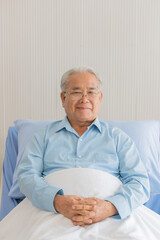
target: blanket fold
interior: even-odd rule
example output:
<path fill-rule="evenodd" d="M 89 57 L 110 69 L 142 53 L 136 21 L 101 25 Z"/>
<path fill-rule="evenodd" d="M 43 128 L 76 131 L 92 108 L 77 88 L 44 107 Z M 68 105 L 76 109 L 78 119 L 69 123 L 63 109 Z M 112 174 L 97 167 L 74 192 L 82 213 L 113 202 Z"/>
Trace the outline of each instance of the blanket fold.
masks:
<path fill-rule="evenodd" d="M 123 220 L 113 217 L 106 219 L 101 222 L 82 227 L 73 225 L 71 220 L 67 219 L 62 215 L 43 211 L 33 206 L 29 200 L 25 199 L 7 216 L 0 223 L 0 239 L 7 240 L 15 239 L 16 240 L 52 240 L 50 239 L 59 240 L 99 240 L 103 239 L 110 240 L 114 239 L 116 240 L 120 239 L 127 240 L 160 240 L 160 216 L 144 206 L 138 207 L 131 215 L 131 216 Z M 74 194 L 83 197 L 95 197 L 103 199 L 108 196 L 112 196 L 122 184 L 117 178 L 105 172 L 99 170 L 82 168 L 77 168 L 73 169 L 68 169 L 52 173 L 46 177 L 46 180 L 52 184 L 62 188 L 65 195 L 72 195 Z"/>

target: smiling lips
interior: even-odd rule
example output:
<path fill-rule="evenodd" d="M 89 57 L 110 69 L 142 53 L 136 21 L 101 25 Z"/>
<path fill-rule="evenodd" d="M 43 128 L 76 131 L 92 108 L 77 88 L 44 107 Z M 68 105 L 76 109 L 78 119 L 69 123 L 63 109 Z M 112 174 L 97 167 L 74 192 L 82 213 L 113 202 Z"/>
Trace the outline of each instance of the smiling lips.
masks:
<path fill-rule="evenodd" d="M 82 110 L 91 110 L 91 108 L 87 107 L 77 107 L 77 109 Z"/>

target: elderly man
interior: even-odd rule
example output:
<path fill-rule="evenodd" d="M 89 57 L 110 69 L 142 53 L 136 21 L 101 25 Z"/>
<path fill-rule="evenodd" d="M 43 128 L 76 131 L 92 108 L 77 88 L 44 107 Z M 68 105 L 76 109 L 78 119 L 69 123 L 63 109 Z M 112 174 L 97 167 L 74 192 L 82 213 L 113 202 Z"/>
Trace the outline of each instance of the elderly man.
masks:
<path fill-rule="evenodd" d="M 88 68 L 69 69 L 62 77 L 61 86 L 62 91 L 61 96 L 62 104 L 66 113 L 65 120 L 53 122 L 36 134 L 26 148 L 19 166 L 18 174 L 20 189 L 32 202 L 32 204 L 44 210 L 61 213 L 66 217 L 72 220 L 73 224 L 82 226 L 101 221 L 111 216 L 116 215 L 123 219 L 131 214 L 133 209 L 141 205 L 148 200 L 149 194 L 149 187 L 148 176 L 133 142 L 126 134 L 119 129 L 111 127 L 106 123 L 98 120 L 97 116 L 99 112 L 102 99 L 101 82 L 94 71 Z M 117 193 L 107 199 L 89 198 L 83 199 L 79 196 L 71 195 L 64 195 L 63 190 L 46 182 L 44 177 L 52 172 L 70 168 L 80 168 L 78 167 L 96 169 L 108 172 L 121 180 L 123 184 Z"/>

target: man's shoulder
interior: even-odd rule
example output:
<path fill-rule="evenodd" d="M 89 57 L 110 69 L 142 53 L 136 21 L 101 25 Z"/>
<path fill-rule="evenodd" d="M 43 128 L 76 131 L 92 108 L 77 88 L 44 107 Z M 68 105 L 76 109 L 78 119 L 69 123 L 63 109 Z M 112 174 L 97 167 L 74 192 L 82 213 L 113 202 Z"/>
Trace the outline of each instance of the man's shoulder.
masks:
<path fill-rule="evenodd" d="M 46 133 L 50 134 L 49 135 L 54 133 L 63 128 L 62 124 L 63 122 L 63 120 L 55 120 L 53 121 L 47 125 L 45 129 Z"/>
<path fill-rule="evenodd" d="M 48 137 L 47 138 L 54 134 L 57 130 L 58 129 L 60 128 L 60 124 L 61 124 L 63 120 L 52 120 L 54 121 L 50 121 L 46 124 L 43 124 L 45 125 L 38 130 L 40 131 L 35 132 L 34 137 L 36 137 L 38 139 L 44 138 Z"/>
<path fill-rule="evenodd" d="M 107 131 L 111 136 L 116 137 L 121 136 L 119 135 L 124 135 L 128 136 L 127 135 L 122 129 L 117 126 L 116 126 L 115 122 L 113 125 L 112 121 L 108 120 L 104 121 L 105 120 L 101 121 L 100 122 L 100 126 L 101 124 L 102 131 Z"/>
<path fill-rule="evenodd" d="M 102 120 L 104 121 L 99 121 L 102 128 L 105 130 L 105 129 L 109 131 L 122 131 L 119 127 L 115 126 L 112 124 L 111 123 L 109 120 Z"/>
<path fill-rule="evenodd" d="M 63 120 L 54 120 L 50 122 L 46 127 L 50 129 L 51 128 L 55 128 L 61 124 Z"/>

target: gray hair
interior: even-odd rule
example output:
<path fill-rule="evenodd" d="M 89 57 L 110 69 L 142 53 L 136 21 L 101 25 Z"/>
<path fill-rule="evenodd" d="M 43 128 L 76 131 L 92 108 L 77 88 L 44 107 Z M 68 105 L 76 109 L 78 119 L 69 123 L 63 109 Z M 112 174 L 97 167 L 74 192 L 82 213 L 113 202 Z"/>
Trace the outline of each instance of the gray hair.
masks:
<path fill-rule="evenodd" d="M 80 67 L 76 68 L 73 68 L 69 70 L 62 75 L 61 82 L 61 91 L 64 92 L 67 86 L 67 82 L 69 78 L 72 74 L 78 73 L 82 73 L 87 72 L 93 74 L 97 79 L 99 83 L 100 89 L 100 91 L 102 87 L 102 83 L 99 77 L 98 76 L 97 72 L 96 74 L 95 72 L 92 68 L 86 67 Z"/>

